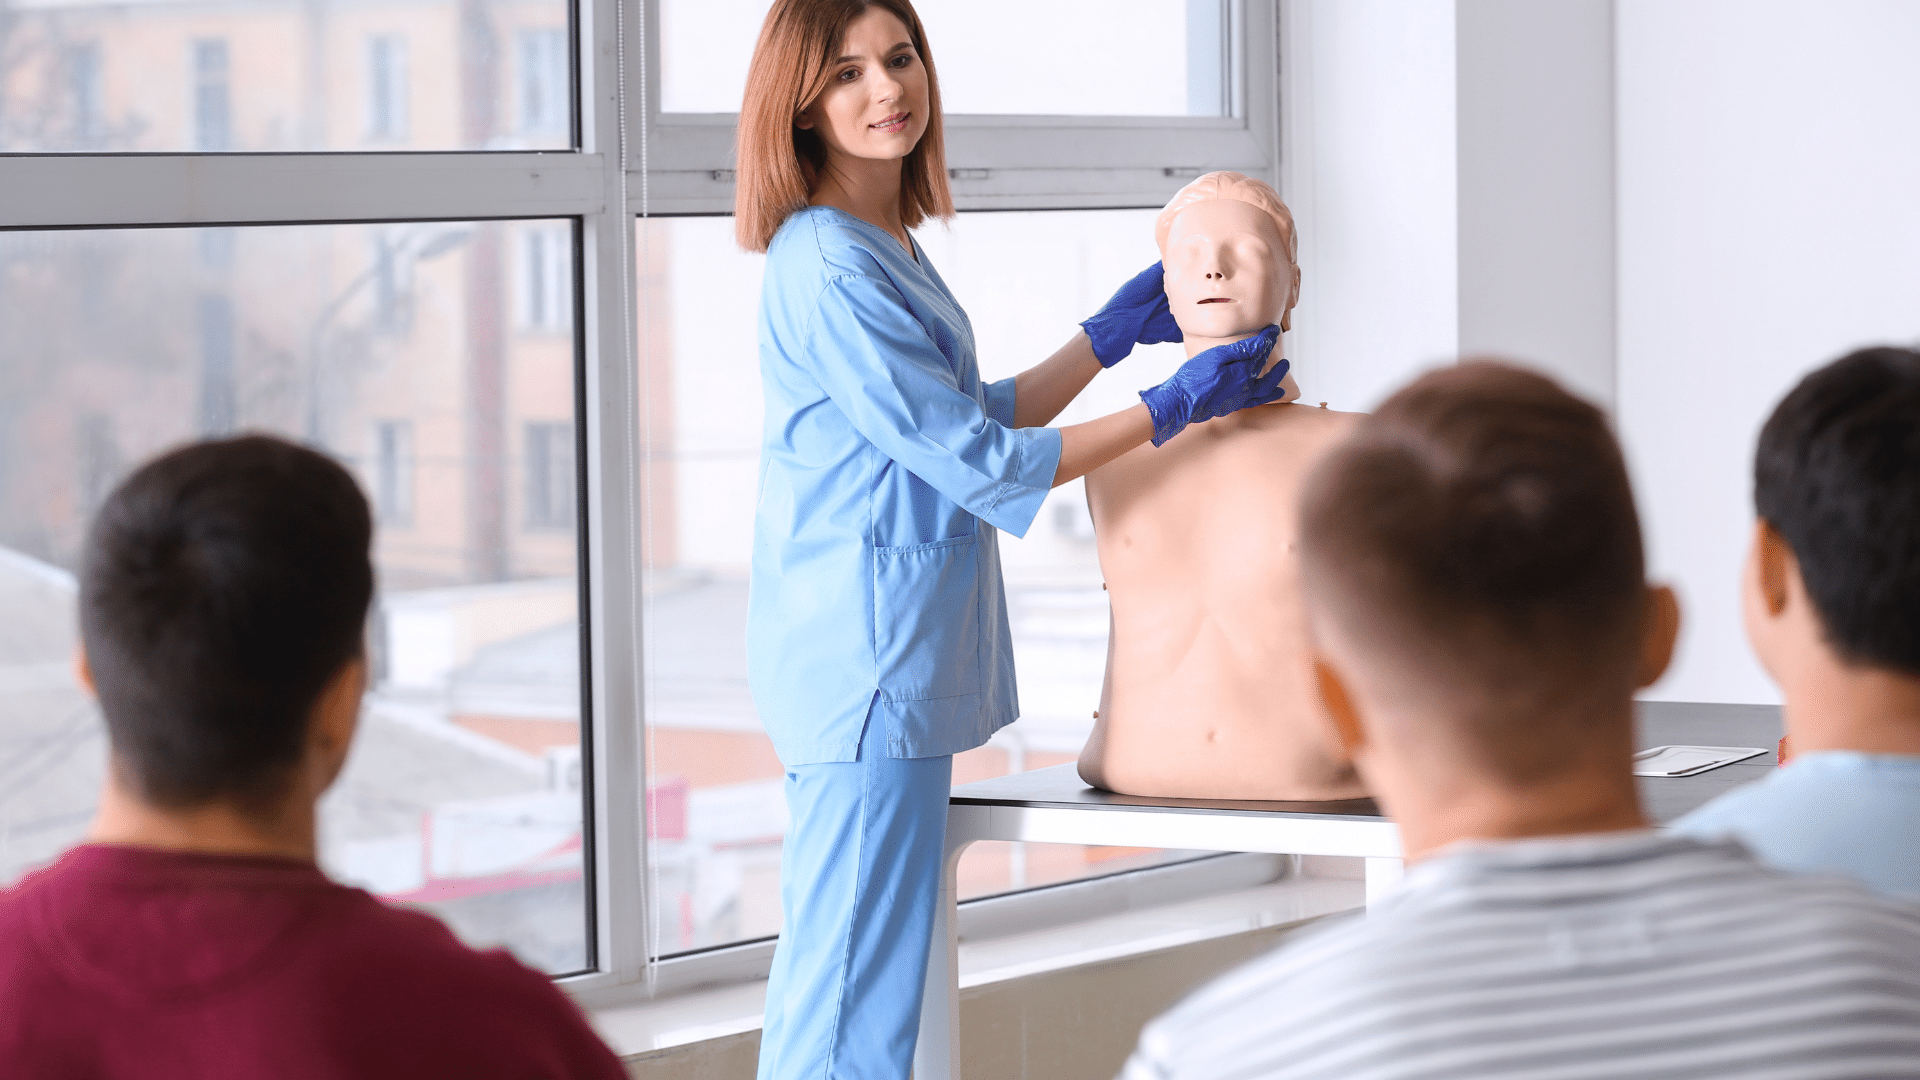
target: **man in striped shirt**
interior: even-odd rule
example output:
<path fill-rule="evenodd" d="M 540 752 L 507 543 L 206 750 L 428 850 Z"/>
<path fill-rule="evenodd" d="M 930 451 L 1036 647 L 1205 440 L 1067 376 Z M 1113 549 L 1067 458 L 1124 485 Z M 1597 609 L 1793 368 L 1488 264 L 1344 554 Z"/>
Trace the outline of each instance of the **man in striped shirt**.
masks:
<path fill-rule="evenodd" d="M 1632 693 L 1665 670 L 1678 624 L 1672 593 L 1646 584 L 1638 522 L 1620 453 L 1601 414 L 1545 378 L 1502 365 L 1472 362 L 1425 376 L 1390 399 L 1314 472 L 1303 500 L 1302 573 L 1321 693 L 1369 788 L 1398 823 L 1410 869 L 1401 889 L 1365 914 L 1310 933 L 1204 988 L 1146 1028 L 1124 1080 L 1526 1078 L 1852 1078 L 1920 1076 L 1920 912 L 1836 880 L 1786 877 L 1760 867 L 1745 850 L 1651 831 L 1631 779 Z"/>

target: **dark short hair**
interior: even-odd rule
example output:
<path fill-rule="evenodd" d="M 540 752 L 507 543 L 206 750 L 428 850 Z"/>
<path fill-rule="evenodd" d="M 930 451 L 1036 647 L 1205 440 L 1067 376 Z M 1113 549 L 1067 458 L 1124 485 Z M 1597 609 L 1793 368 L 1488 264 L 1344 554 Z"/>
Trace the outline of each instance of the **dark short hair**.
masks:
<path fill-rule="evenodd" d="M 1760 433 L 1753 474 L 1756 512 L 1778 532 L 1795 553 L 1802 578 L 1831 645 L 1847 661 L 1920 676 L 1920 351 L 1880 346 L 1856 351 L 1806 376 L 1778 405 Z"/>
<path fill-rule="evenodd" d="M 1379 662 L 1370 666 L 1408 680 L 1446 712 L 1479 718 L 1490 727 L 1466 733 L 1493 764 L 1510 774 L 1539 775 L 1574 732 L 1516 732 L 1504 712 L 1517 702 L 1529 727 L 1551 724 L 1569 700 L 1587 705 L 1626 700 L 1634 688 L 1646 598 L 1640 528 L 1622 455 L 1603 414 L 1547 377 L 1501 362 L 1471 361 L 1427 374 L 1392 396 L 1321 463 L 1308 481 L 1302 512 L 1302 572 L 1310 605 L 1327 613 Z"/>
<path fill-rule="evenodd" d="M 277 438 L 255 435 L 188 445 L 141 466 L 110 494 L 91 525 L 84 552 L 79 597 L 81 632 L 117 763 L 144 800 L 166 807 L 195 806 L 221 798 L 256 804 L 272 798 L 302 753 L 310 714 L 328 683 L 361 652 L 373 584 L 369 507 L 350 475 L 324 455 Z"/>

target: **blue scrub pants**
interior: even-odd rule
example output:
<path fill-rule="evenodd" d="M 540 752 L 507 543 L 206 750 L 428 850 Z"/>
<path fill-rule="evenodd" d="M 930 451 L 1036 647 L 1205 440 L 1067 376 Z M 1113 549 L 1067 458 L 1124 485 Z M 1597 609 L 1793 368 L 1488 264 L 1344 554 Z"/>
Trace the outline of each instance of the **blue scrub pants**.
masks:
<path fill-rule="evenodd" d="M 785 789 L 791 816 L 782 856 L 783 925 L 770 973 L 757 1080 L 908 1080 L 916 1041 L 933 916 L 937 899 L 953 758 L 894 759 L 873 755 L 862 745 L 861 760 L 793 766 L 786 770 Z"/>

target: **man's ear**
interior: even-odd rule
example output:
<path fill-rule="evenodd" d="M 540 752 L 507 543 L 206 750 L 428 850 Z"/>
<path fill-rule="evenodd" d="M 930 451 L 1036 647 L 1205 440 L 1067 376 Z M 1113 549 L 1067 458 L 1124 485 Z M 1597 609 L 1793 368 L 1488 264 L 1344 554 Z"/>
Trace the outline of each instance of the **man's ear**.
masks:
<path fill-rule="evenodd" d="M 1790 579 L 1798 574 L 1797 560 L 1793 552 L 1782 536 L 1765 519 L 1756 519 L 1753 553 L 1759 598 L 1766 616 L 1777 617 L 1786 609 L 1791 593 Z"/>
<path fill-rule="evenodd" d="M 97 697 L 97 691 L 89 659 L 84 644 L 76 644 L 73 659 L 73 674 L 78 685 L 90 696 Z"/>
<path fill-rule="evenodd" d="M 323 690 L 311 713 L 308 732 L 308 760 L 321 772 L 320 788 L 330 784 L 344 764 L 357 727 L 362 698 L 367 687 L 367 661 L 363 653 L 346 663 Z"/>
<path fill-rule="evenodd" d="M 1667 585 L 1649 585 L 1646 594 L 1646 609 L 1643 617 L 1637 678 L 1637 687 L 1644 688 L 1656 682 L 1670 666 L 1680 626 L 1680 612 L 1676 593 Z"/>
<path fill-rule="evenodd" d="M 1336 737 L 1342 749 L 1350 759 L 1358 755 L 1365 747 L 1367 742 L 1364 726 L 1338 673 L 1317 650 L 1311 650 L 1310 661 L 1316 686 L 1326 714 L 1332 723 Z"/>
<path fill-rule="evenodd" d="M 1300 268 L 1296 264 L 1292 269 L 1292 283 L 1289 295 L 1285 303 L 1279 324 L 1282 331 L 1290 331 L 1290 317 L 1292 309 L 1296 306 L 1299 298 L 1301 275 Z"/>

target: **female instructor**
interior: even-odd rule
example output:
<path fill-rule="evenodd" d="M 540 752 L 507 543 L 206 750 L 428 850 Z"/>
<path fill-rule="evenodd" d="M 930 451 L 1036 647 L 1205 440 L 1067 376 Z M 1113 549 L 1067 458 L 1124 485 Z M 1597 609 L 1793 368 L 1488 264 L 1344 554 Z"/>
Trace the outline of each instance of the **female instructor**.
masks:
<path fill-rule="evenodd" d="M 784 767 L 791 820 L 783 854 L 783 927 L 770 978 L 759 1062 L 759 1080 L 907 1080 L 919 1014 L 954 753 L 978 746 L 1017 716 L 1012 655 L 995 529 L 1024 535 L 1049 490 L 1151 439 L 1161 444 L 1187 424 L 1278 398 L 1286 363 L 1259 375 L 1279 330 L 1199 354 L 1133 408 L 1063 430 L 1045 427 L 1098 373 L 1141 343 L 1178 340 L 1156 264 L 1129 282 L 1054 355 L 1012 379 L 982 384 L 969 320 L 908 231 L 930 217 L 951 217 L 938 86 L 922 25 L 908 0 L 775 0 L 756 45 L 738 128 L 736 233 L 743 247 L 767 253 L 760 319 L 760 351 L 766 410 L 747 631 L 753 698 Z"/>

